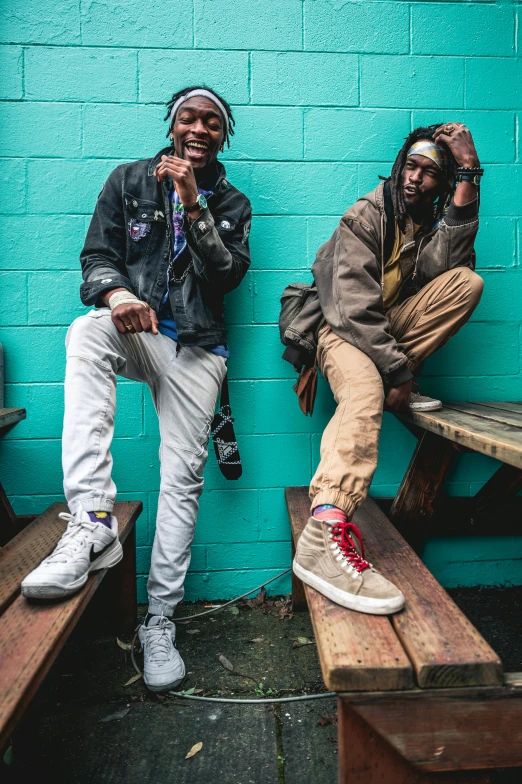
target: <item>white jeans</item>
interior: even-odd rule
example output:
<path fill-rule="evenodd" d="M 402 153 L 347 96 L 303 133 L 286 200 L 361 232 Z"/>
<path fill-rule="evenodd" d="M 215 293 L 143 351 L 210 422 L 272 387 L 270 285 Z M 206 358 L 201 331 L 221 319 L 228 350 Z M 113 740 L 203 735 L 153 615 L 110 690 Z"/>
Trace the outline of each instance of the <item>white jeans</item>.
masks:
<path fill-rule="evenodd" d="M 161 440 L 160 454 L 161 478 L 156 527 L 148 585 L 149 613 L 171 615 L 183 596 L 183 584 L 190 561 L 190 552 L 203 484 L 203 471 L 207 457 L 207 444 L 216 401 L 226 370 L 226 360 L 198 347 L 183 347 L 176 357 L 176 342 L 160 333 L 120 334 L 112 322 L 109 308 L 101 308 L 75 320 L 66 334 L 67 362 L 65 385 L 65 410 L 62 447 L 65 495 L 73 515 L 80 503 L 86 511 L 112 511 L 117 489 L 111 477 L 112 461 L 110 450 L 113 435 L 117 376 L 148 383 L 159 419 Z M 135 465 L 132 470 L 139 472 L 141 466 Z"/>

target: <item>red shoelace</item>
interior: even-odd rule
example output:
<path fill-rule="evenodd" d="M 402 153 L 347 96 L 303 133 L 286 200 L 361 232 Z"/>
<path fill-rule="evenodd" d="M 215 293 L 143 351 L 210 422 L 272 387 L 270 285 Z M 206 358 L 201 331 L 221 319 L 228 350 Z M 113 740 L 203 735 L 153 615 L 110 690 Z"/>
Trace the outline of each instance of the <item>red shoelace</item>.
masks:
<path fill-rule="evenodd" d="M 332 538 L 340 548 L 342 554 L 357 571 L 361 572 L 372 566 L 364 557 L 364 546 L 361 533 L 355 524 L 348 522 L 339 522 L 331 526 L 330 530 Z M 351 535 L 356 535 L 361 549 L 362 556 L 358 553 L 352 540 Z"/>

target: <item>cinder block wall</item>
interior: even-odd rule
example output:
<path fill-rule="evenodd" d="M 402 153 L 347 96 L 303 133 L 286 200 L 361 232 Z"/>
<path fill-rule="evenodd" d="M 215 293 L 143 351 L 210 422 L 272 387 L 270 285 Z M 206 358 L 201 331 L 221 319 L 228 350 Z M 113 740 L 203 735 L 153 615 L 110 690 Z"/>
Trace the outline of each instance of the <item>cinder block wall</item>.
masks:
<path fill-rule="evenodd" d="M 280 291 L 291 280 L 307 280 L 314 254 L 350 203 L 376 185 L 378 174 L 386 175 L 405 134 L 415 125 L 454 119 L 470 124 L 485 169 L 477 263 L 486 283 L 484 298 L 471 323 L 425 368 L 423 389 L 447 399 L 521 399 L 520 321 L 522 293 L 519 214 L 522 196 L 518 116 L 522 107 L 522 63 L 518 56 L 520 4 L 512 2 L 344 2 L 337 0 L 168 0 L 140 5 L 135 2 L 2 0 L 0 13 L 1 131 L 0 245 L 2 294 L 0 339 L 6 351 L 7 405 L 27 407 L 27 418 L 1 443 L 0 476 L 18 513 L 38 512 L 61 495 L 60 444 L 65 331 L 71 320 L 84 312 L 77 293 L 80 280 L 78 256 L 97 195 L 110 170 L 121 162 L 154 154 L 165 142 L 164 103 L 176 88 L 203 81 L 219 90 L 234 106 L 238 130 L 225 160 L 230 180 L 249 195 L 253 203 L 252 268 L 240 289 L 228 298 L 233 403 L 245 471 L 240 482 L 227 484 L 210 458 L 188 585 L 188 599 L 229 597 L 277 573 L 290 562 L 289 532 L 283 502 L 284 485 L 306 484 L 318 459 L 320 434 L 333 408 L 329 391 L 322 386 L 313 419 L 301 415 L 292 391 L 293 372 L 282 360 L 276 324 Z M 121 499 L 141 498 L 145 506 L 138 530 L 140 597 L 144 599 L 158 491 L 158 432 L 148 390 L 130 382 L 119 384 L 114 473 Z M 427 552 L 430 564 L 448 584 L 521 580 L 521 547 L 516 541 L 476 542 L 438 543 Z M 391 418 L 386 418 L 373 494 L 394 494 L 413 449 L 413 438 Z M 497 466 L 492 460 L 465 455 L 449 483 L 452 494 L 472 494 Z M 288 581 L 273 585 L 275 590 L 288 590 Z"/>

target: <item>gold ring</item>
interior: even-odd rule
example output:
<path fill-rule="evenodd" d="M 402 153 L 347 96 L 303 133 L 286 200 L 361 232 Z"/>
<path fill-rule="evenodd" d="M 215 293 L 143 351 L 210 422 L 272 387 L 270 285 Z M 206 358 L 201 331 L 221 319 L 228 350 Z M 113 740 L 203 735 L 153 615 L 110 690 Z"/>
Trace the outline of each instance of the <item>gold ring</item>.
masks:
<path fill-rule="evenodd" d="M 130 331 L 131 330 L 133 329 L 133 326 L 131 325 L 125 325 L 125 328 Z"/>
<path fill-rule="evenodd" d="M 450 134 L 453 132 L 454 128 L 454 126 L 452 125 L 449 125 L 445 126 L 445 131 Z"/>

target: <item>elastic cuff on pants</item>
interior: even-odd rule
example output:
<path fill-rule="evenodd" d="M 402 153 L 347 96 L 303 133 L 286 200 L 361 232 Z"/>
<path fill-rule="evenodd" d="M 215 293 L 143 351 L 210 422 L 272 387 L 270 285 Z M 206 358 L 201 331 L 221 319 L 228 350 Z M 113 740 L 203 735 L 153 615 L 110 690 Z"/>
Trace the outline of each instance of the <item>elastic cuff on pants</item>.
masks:
<path fill-rule="evenodd" d="M 352 517 L 356 507 L 353 501 L 350 497 L 338 490 L 332 489 L 323 489 L 316 494 L 311 501 L 311 509 L 324 504 L 331 504 L 343 510 L 349 519 Z"/>
<path fill-rule="evenodd" d="M 75 499 L 74 503 L 69 503 L 69 509 L 73 515 L 76 514 L 80 503 L 85 512 L 93 512 L 100 511 L 112 513 L 114 506 L 114 502 L 108 499 L 90 496 L 86 497 Z"/>
<path fill-rule="evenodd" d="M 152 615 L 163 615 L 170 618 L 174 615 L 176 605 L 167 605 L 163 603 L 151 601 L 148 607 L 148 613 Z"/>

